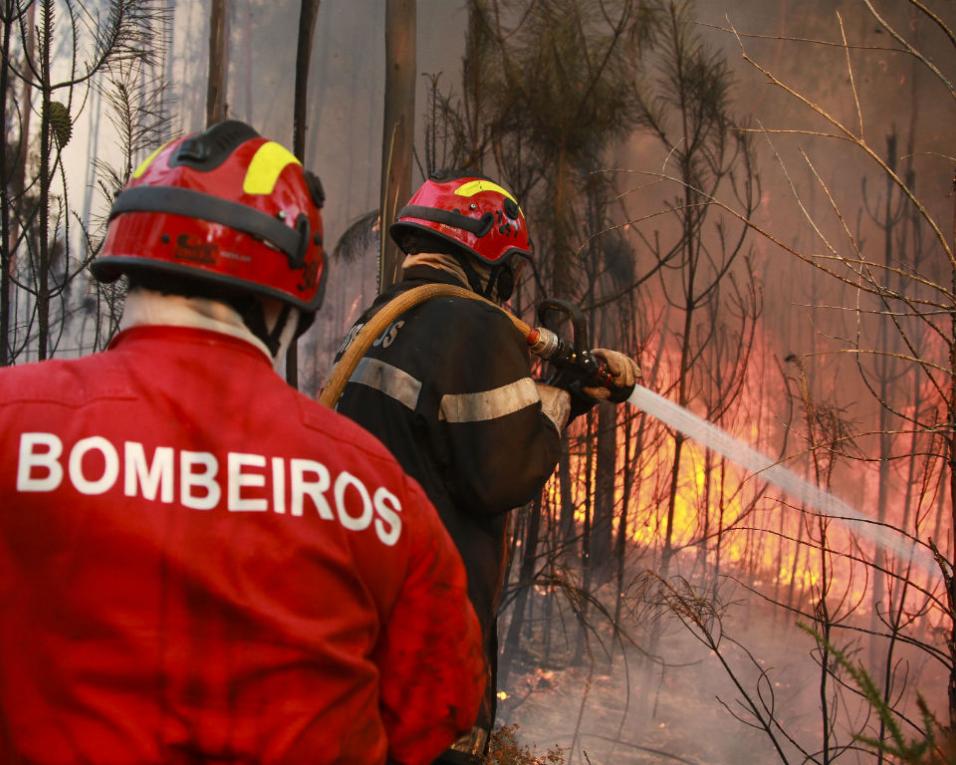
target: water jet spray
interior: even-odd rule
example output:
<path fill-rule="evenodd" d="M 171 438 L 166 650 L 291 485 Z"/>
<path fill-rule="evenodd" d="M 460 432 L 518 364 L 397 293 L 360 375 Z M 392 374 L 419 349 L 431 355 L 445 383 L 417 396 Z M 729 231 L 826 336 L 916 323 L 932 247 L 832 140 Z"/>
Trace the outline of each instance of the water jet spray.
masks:
<path fill-rule="evenodd" d="M 939 573 L 933 558 L 918 542 L 858 510 L 712 423 L 643 386 L 636 384 L 627 402 L 783 491 L 786 495 L 819 513 L 838 522 L 861 538 L 894 555 L 904 563 L 912 562 L 929 575 Z M 574 336 L 570 343 L 545 326 L 534 327 L 509 313 L 496 304 L 465 288 L 442 284 L 431 284 L 415 288 L 401 294 L 381 308 L 358 333 L 333 369 L 318 400 L 330 407 L 334 407 L 357 364 L 374 342 L 400 314 L 433 297 L 455 297 L 482 301 L 506 313 L 516 328 L 526 340 L 530 351 L 540 358 L 565 369 L 578 370 L 582 386 L 607 387 L 609 377 L 606 367 L 590 351 L 586 321 L 580 310 L 563 301 L 547 300 L 542 306 L 548 310 L 561 310 L 571 321 Z"/>

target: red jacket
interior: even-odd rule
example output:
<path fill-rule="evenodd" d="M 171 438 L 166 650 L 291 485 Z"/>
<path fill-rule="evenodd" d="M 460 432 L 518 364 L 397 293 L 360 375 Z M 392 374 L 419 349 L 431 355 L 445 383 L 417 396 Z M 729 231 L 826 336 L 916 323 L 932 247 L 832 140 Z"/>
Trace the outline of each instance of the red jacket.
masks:
<path fill-rule="evenodd" d="M 276 375 L 261 352 L 245 341 L 195 328 L 139 327 L 120 334 L 109 351 L 77 360 L 48 362 L 0 370 L 0 763 L 344 763 L 427 763 L 474 721 L 483 686 L 484 671 L 478 625 L 466 596 L 463 566 L 433 507 L 377 440 L 344 418 L 297 394 Z"/>

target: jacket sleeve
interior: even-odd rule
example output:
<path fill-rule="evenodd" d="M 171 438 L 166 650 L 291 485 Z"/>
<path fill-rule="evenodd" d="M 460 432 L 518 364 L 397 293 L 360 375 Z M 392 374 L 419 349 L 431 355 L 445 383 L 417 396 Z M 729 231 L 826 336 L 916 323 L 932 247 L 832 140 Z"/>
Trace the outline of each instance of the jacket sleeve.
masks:
<path fill-rule="evenodd" d="M 436 393 L 438 410 L 436 427 L 440 430 L 440 451 L 444 452 L 446 479 L 456 505 L 477 514 L 498 514 L 524 504 L 534 498 L 551 474 L 558 459 L 560 446 L 560 424 L 551 419 L 543 409 L 538 386 L 531 377 L 529 355 L 523 339 L 506 316 L 494 309 L 475 304 L 466 319 L 455 324 L 456 339 L 445 359 L 445 368 L 437 378 L 441 387 Z"/>
<path fill-rule="evenodd" d="M 409 569 L 376 651 L 376 660 L 380 673 L 380 707 L 389 743 L 389 761 L 401 765 L 427 765 L 474 723 L 485 688 L 487 673 L 478 621 L 468 597 L 465 570 L 456 549 L 424 492 L 409 478 L 402 519 L 409 535 Z"/>

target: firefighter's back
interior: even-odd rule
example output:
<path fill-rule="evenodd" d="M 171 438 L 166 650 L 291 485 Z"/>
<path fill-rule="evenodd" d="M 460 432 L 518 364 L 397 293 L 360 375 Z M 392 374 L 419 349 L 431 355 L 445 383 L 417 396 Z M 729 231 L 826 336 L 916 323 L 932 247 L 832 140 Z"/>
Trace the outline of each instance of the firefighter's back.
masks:
<path fill-rule="evenodd" d="M 84 359 L 27 366 L 0 371 L 0 630 L 0 759 L 4 762 L 319 762 L 382 763 L 388 746 L 379 708 L 379 672 L 374 661 L 385 621 L 399 596 L 412 551 L 405 525 L 416 522 L 422 510 L 408 494 L 410 483 L 377 440 L 283 384 L 257 349 L 239 340 L 186 328 L 140 327 L 123 334 L 113 350 Z"/>

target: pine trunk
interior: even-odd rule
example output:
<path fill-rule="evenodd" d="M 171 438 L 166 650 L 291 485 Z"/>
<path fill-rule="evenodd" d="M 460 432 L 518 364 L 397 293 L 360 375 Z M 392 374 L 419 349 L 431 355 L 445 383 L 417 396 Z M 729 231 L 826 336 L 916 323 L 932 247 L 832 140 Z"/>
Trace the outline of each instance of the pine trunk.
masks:
<path fill-rule="evenodd" d="M 379 278 L 379 286 L 382 291 L 398 280 L 402 258 L 402 253 L 387 234 L 388 227 L 411 195 L 411 183 L 415 119 L 415 93 L 417 73 L 416 46 L 416 0 L 386 0 L 386 75 L 381 184 L 381 239 Z"/>
<path fill-rule="evenodd" d="M 210 15 L 209 56 L 206 114 L 207 125 L 212 125 L 225 119 L 229 110 L 226 102 L 227 70 L 227 47 L 226 0 L 211 0 Z"/>
<path fill-rule="evenodd" d="M 598 406 L 596 457 L 596 481 L 593 523 L 591 532 L 590 555 L 591 566 L 597 581 L 604 581 L 610 571 L 612 542 L 612 530 L 615 501 L 617 418 L 617 406 L 610 403 L 604 403 Z"/>

